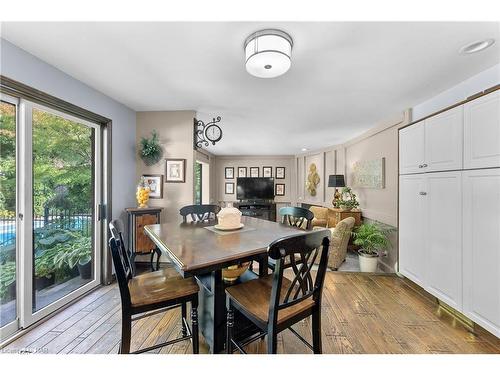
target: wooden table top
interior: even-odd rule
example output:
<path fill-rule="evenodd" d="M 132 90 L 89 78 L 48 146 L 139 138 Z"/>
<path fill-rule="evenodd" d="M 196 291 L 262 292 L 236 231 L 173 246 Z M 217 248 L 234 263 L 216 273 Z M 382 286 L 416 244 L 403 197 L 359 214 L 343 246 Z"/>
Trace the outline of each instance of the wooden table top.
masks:
<path fill-rule="evenodd" d="M 282 237 L 295 234 L 304 233 L 304 230 L 269 221 L 243 216 L 242 221 L 246 228 L 250 228 L 253 230 L 241 231 L 235 231 L 230 234 L 219 234 L 204 228 L 215 225 L 216 221 L 197 223 L 168 223 L 144 226 L 145 232 L 166 255 L 171 259 L 182 274 L 196 274 L 205 273 L 265 253 L 270 243 Z"/>

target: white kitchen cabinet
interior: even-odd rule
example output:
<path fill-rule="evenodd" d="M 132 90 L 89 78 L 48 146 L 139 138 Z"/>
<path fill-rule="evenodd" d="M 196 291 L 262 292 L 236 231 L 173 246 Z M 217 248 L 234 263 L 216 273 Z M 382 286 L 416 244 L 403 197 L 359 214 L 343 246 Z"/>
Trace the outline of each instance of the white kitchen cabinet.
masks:
<path fill-rule="evenodd" d="M 500 167 L 500 90 L 471 101 L 464 105 L 464 169 L 478 168 Z"/>
<path fill-rule="evenodd" d="M 421 286 L 425 285 L 425 270 L 427 266 L 427 260 L 425 238 L 425 204 L 426 200 L 425 191 L 425 174 L 401 175 L 399 181 L 399 195 L 400 199 L 399 210 L 399 272 Z"/>
<path fill-rule="evenodd" d="M 422 166 L 425 161 L 425 148 L 424 144 L 425 140 L 424 122 L 420 122 L 400 130 L 399 135 L 399 162 L 400 174 L 406 174 L 422 172 Z"/>
<path fill-rule="evenodd" d="M 462 171 L 426 174 L 425 193 L 425 218 L 426 258 L 425 262 L 427 273 L 425 289 L 450 306 L 460 311 L 462 307 L 462 238 L 461 234 L 462 228 Z"/>
<path fill-rule="evenodd" d="M 425 161 L 422 168 L 424 172 L 454 170 L 458 170 L 462 168 L 463 132 L 463 106 L 458 106 L 425 120 Z"/>
<path fill-rule="evenodd" d="M 464 251 L 463 268 L 463 310 L 464 314 L 500 338 L 500 168 L 496 169 L 472 170 L 463 172 L 463 247 Z"/>

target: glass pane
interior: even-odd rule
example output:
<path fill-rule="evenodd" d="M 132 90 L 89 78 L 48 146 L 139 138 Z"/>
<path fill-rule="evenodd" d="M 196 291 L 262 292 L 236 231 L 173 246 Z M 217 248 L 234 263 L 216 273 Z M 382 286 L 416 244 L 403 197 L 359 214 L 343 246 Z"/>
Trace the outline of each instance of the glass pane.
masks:
<path fill-rule="evenodd" d="M 17 316 L 16 305 L 16 223 L 15 217 L 16 207 L 16 106 L 12 104 L 4 102 L 0 102 L 0 326 L 2 327 L 15 320 Z"/>
<path fill-rule="evenodd" d="M 33 113 L 33 242 L 34 269 L 33 290 L 33 311 L 37 311 L 94 279 L 93 273 L 94 253 L 93 249 L 94 217 L 94 130 L 82 124 L 34 108 Z"/>

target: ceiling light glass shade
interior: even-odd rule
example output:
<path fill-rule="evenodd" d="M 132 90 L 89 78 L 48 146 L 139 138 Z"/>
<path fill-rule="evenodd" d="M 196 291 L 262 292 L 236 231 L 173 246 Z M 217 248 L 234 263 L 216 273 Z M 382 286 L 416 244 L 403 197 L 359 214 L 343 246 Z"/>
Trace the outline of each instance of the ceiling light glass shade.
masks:
<path fill-rule="evenodd" d="M 252 75 L 261 78 L 272 78 L 277 77 L 287 72 L 291 65 L 291 52 L 293 44 L 291 37 L 283 31 L 271 29 L 259 31 L 249 36 L 245 42 L 246 68 L 247 72 Z"/>

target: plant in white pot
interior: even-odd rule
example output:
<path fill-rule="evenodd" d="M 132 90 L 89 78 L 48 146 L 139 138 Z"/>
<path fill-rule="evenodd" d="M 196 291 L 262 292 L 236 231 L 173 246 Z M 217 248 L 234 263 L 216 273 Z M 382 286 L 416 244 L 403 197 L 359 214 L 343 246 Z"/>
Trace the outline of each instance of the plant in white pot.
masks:
<path fill-rule="evenodd" d="M 353 233 L 354 240 L 353 243 L 361 248 L 358 253 L 360 268 L 361 272 L 376 272 L 378 263 L 378 257 L 385 254 L 385 249 L 391 245 L 387 235 L 392 229 L 388 228 L 384 228 L 377 224 L 373 223 L 367 223 L 359 226 Z"/>

